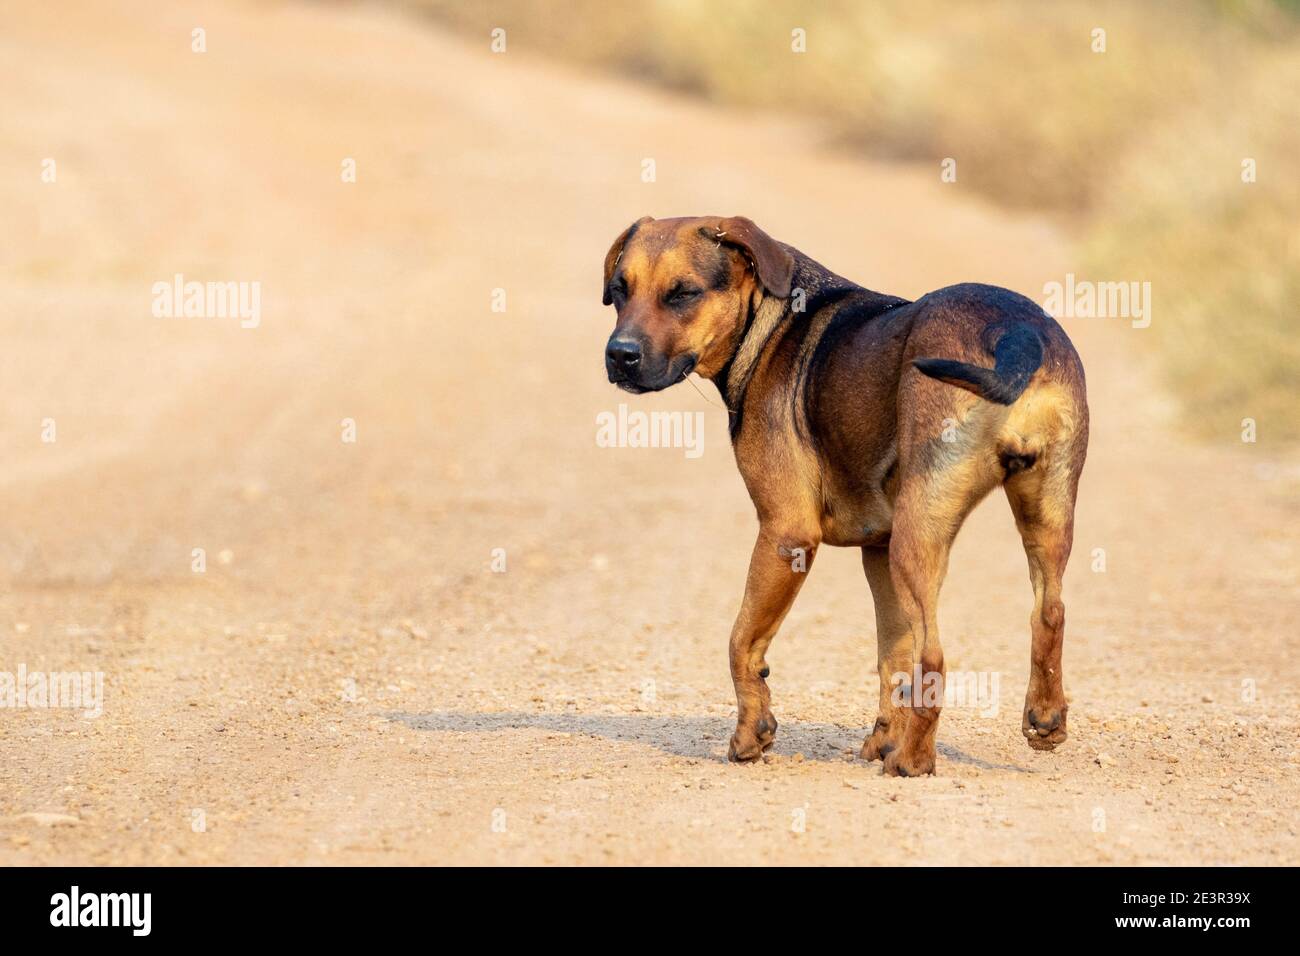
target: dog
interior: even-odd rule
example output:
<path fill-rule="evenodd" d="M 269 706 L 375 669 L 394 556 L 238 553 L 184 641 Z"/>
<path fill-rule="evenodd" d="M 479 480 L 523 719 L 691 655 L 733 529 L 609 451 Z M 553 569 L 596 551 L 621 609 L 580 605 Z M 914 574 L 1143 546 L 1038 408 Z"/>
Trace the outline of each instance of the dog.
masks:
<path fill-rule="evenodd" d="M 616 309 L 616 324 L 605 348 L 608 381 L 633 394 L 667 389 L 693 372 L 715 383 L 726 405 L 735 458 L 760 522 L 741 605 L 730 636 L 729 655 L 738 711 L 728 755 L 733 762 L 757 761 L 772 744 L 778 726 L 770 705 L 766 653 L 822 545 L 859 548 L 875 606 L 880 684 L 879 714 L 860 751 L 865 760 L 881 759 L 886 775 L 932 775 L 945 671 L 936 608 L 952 542 L 967 515 L 996 485 L 1004 488 L 1027 555 L 1034 597 L 1029 680 L 1021 731 L 1034 750 L 1052 750 L 1067 739 L 1067 705 L 1062 682 L 1063 611 L 1062 579 L 1071 549 L 1077 488 L 1086 455 L 1089 419 L 1082 361 L 1062 328 L 1033 301 L 1009 290 L 981 284 L 952 285 L 913 301 L 864 289 L 773 238 L 745 217 L 643 218 L 618 235 L 604 259 L 603 303 Z"/>

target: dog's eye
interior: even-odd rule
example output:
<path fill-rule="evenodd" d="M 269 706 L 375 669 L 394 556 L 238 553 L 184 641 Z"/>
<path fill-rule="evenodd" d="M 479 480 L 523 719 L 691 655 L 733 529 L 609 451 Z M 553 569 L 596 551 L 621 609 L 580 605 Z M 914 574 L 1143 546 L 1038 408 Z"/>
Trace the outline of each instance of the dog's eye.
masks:
<path fill-rule="evenodd" d="M 625 280 L 619 278 L 615 283 L 611 284 L 610 291 L 611 298 L 616 302 L 626 299 L 628 290 L 627 285 Z"/>
<path fill-rule="evenodd" d="M 691 302 L 701 294 L 700 290 L 688 288 L 674 288 L 668 295 L 665 301 L 670 305 L 682 305 Z"/>

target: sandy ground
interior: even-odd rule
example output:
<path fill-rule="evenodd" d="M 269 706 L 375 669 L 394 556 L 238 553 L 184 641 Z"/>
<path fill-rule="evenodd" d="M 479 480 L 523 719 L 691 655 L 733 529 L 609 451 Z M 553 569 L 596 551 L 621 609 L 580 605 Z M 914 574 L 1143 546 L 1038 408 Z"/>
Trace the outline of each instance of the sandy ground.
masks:
<path fill-rule="evenodd" d="M 913 296 L 954 281 L 983 280 L 1033 293 L 1078 267 L 1067 241 L 1042 222 L 1003 215 L 925 169 L 866 164 L 828 151 L 812 128 L 728 112 L 563 70 L 517 39 L 499 56 L 394 13 L 326 4 L 13 4 L 0 31 L 0 166 L 3 416 L 0 420 L 0 670 L 103 672 L 103 716 L 39 707 L 0 711 L 0 862 L 8 864 L 406 863 L 1291 864 L 1297 863 L 1297 465 L 1267 443 L 1185 444 L 1143 358 L 1145 341 L 1125 320 L 1066 321 L 1088 366 L 1094 428 L 1066 594 L 1071 740 L 1054 755 L 1030 752 L 1019 733 L 1031 598 L 1023 554 L 1002 495 L 989 498 L 959 536 L 940 614 L 949 666 L 999 677 L 996 714 L 950 707 L 943 716 L 938 777 L 898 781 L 853 757 L 875 715 L 874 625 L 856 551 L 825 551 L 769 656 L 780 735 L 767 761 L 739 768 L 724 761 L 734 708 L 724 649 L 756 523 L 726 441 L 725 413 L 689 387 L 632 399 L 605 384 L 600 355 L 612 318 L 599 304 L 599 265 L 612 236 L 639 214 L 743 213 L 838 270 L 876 289 Z M 596 416 L 624 401 L 638 408 L 704 412 L 704 451 L 596 447 Z M 153 318 L 152 284 L 173 277 L 262 283 L 262 320 Z M 190 52 L 194 26 L 206 28 L 208 53 Z M 57 182 L 41 182 L 42 159 L 56 159 Z M 344 158 L 356 159 L 357 183 L 340 181 Z M 640 181 L 644 157 L 656 159 L 657 182 Z M 192 571 L 193 548 L 206 549 L 206 572 Z M 491 311 L 493 289 L 506 290 L 506 312 Z"/>

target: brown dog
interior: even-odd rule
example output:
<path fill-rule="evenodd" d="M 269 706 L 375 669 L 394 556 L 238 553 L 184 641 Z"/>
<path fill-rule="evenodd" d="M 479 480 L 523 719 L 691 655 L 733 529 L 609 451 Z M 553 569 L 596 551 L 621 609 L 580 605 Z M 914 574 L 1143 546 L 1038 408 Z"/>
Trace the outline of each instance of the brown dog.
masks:
<path fill-rule="evenodd" d="M 883 758 L 885 773 L 909 776 L 934 772 L 937 721 L 943 697 L 944 660 L 937 630 L 937 601 L 953 539 L 967 514 L 996 485 L 1004 486 L 1026 551 L 1033 588 L 1031 671 L 1021 730 L 1035 750 L 1051 750 L 1067 738 L 1061 665 L 1064 616 L 1060 585 L 1070 551 L 1077 485 L 1086 454 L 1088 417 L 1082 364 L 1062 328 L 1035 303 L 1008 290 L 973 283 L 945 288 L 913 302 L 861 288 L 769 236 L 744 217 L 654 220 L 646 216 L 616 238 L 604 263 L 604 304 L 616 306 L 617 322 L 605 352 L 609 381 L 635 393 L 665 389 L 694 371 L 716 383 L 729 409 L 733 450 L 760 521 L 741 608 L 730 638 L 730 662 L 739 711 L 728 757 L 739 762 L 757 759 L 771 745 L 778 724 L 771 712 L 765 655 L 821 544 L 859 547 L 875 603 L 880 683 L 879 716 L 861 751 L 865 759 Z M 919 653 L 918 676 L 895 703 L 895 674 L 913 675 L 913 652 Z"/>

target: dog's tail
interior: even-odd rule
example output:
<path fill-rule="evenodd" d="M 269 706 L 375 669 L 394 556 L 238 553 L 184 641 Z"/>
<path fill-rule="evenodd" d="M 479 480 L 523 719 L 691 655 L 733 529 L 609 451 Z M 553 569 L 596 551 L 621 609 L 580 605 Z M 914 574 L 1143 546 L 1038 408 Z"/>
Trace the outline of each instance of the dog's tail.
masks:
<path fill-rule="evenodd" d="M 1017 322 L 1001 335 L 992 349 L 995 364 L 993 369 L 952 360 L 933 358 L 917 358 L 912 363 L 924 374 L 973 393 L 984 399 L 998 404 L 1009 405 L 1015 402 L 1026 389 L 1033 375 L 1043 362 L 1043 342 L 1037 331 L 1027 323 Z"/>

